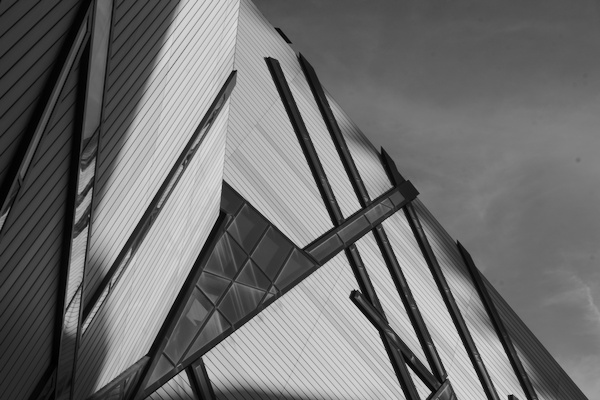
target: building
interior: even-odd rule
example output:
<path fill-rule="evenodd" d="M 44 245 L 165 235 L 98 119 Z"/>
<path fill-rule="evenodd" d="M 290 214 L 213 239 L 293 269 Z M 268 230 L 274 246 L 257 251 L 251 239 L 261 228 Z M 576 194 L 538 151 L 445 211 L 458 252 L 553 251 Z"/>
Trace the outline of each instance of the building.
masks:
<path fill-rule="evenodd" d="M 290 48 L 284 35 L 271 26 L 249 0 L 124 2 L 67 0 L 48 2 L 6 0 L 0 3 L 1 52 L 0 223 L 0 397 L 8 399 L 177 399 L 181 398 L 258 399 L 524 399 L 581 399 L 585 397 L 472 263 L 467 251 L 449 236 L 417 198 L 418 193 L 386 153 L 377 151 L 321 86 L 309 62 Z"/>

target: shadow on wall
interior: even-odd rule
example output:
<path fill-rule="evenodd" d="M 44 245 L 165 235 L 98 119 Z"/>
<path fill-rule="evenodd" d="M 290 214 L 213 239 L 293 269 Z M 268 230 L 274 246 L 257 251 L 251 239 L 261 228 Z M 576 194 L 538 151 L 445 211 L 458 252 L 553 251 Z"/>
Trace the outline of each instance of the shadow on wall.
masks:
<path fill-rule="evenodd" d="M 124 2 L 114 0 L 109 63 L 106 79 L 102 136 L 100 142 L 94 200 L 95 211 L 106 194 L 111 177 L 115 172 L 118 160 L 134 121 L 141 107 L 143 98 L 151 83 L 152 74 L 159 63 L 161 47 L 167 42 L 169 29 L 179 9 L 180 0 L 161 0 L 146 4 L 146 2 Z M 110 349 L 115 341 L 108 333 L 116 329 L 106 329 L 115 322 L 106 320 L 105 314 L 100 312 L 95 318 L 100 320 L 95 321 L 87 332 L 81 343 L 89 347 L 85 360 L 79 359 L 76 386 L 76 398 L 86 399 L 93 393 L 104 373 L 114 359 L 120 356 Z M 95 264 L 88 261 L 85 298 L 89 300 L 98 288 L 90 288 L 89 282 L 90 272 L 109 271 L 112 266 L 105 263 L 103 255 L 115 250 L 113 249 L 89 246 L 101 255 L 95 257 Z M 102 237 L 92 235 L 92 240 L 102 243 Z M 110 231 L 110 227 L 105 228 L 105 234 Z M 93 227 L 96 214 L 91 222 Z M 122 313 L 127 313 L 126 307 Z"/>

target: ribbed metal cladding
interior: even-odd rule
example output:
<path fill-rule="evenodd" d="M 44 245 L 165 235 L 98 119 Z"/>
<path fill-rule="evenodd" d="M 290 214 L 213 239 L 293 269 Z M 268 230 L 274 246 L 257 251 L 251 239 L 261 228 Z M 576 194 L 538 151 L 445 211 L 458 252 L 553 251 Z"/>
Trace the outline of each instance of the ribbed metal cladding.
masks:
<path fill-rule="evenodd" d="M 500 400 L 493 383 L 473 340 L 448 284 L 433 252 L 415 211 L 411 203 L 404 207 L 405 214 L 424 257 L 428 265 L 455 325 L 481 383 L 488 399 L 491 400 Z"/>
<path fill-rule="evenodd" d="M 428 361 L 438 379 L 442 381 L 446 379 L 447 375 L 428 330 L 424 322 L 420 312 L 385 233 L 383 226 L 377 225 L 373 232 L 401 297 L 405 308 L 415 329 Z M 362 207 L 368 207 L 371 203 L 371 199 L 356 166 L 330 106 L 321 84 L 312 66 L 303 56 L 299 54 L 299 60 L 318 106 L 351 182 Z M 401 185 L 404 179 L 395 183 Z M 387 153 L 383 152 L 383 157 L 387 156 Z"/>
<path fill-rule="evenodd" d="M 504 348 L 517 377 L 528 400 L 539 400 L 527 373 L 524 368 L 512 342 L 511 338 L 488 292 L 482 279 L 481 274 L 468 251 L 457 241 L 458 249 L 472 278 L 477 291 L 495 328 L 499 338 Z M 509 396 L 516 399 L 516 396 Z"/>
<path fill-rule="evenodd" d="M 266 61 L 291 122 L 305 155 L 334 226 L 339 227 L 344 221 L 342 213 L 310 137 L 278 61 L 267 57 Z M 402 357 L 390 342 L 390 338 L 381 332 L 382 340 L 407 398 L 411 399 L 418 399 L 418 394 L 413 382 Z M 354 254 L 347 252 L 347 256 L 356 278 L 360 285 L 367 288 L 367 292 L 376 299 L 375 291 L 358 253 L 358 249 L 354 245 Z M 383 309 L 377 300 L 375 301 L 380 307 L 376 310 L 383 315 Z"/>

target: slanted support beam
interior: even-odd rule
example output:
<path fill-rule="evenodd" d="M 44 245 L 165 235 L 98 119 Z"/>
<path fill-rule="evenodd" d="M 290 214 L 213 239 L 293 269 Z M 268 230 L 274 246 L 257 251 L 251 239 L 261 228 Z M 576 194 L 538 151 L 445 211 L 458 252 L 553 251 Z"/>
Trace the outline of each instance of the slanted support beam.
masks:
<path fill-rule="evenodd" d="M 193 389 L 200 400 L 217 400 L 205 366 L 202 358 L 199 358 L 186 369 L 191 384 Z"/>
<path fill-rule="evenodd" d="M 70 208 L 66 219 L 67 223 L 65 231 L 65 250 L 63 280 L 64 296 L 59 303 L 61 328 L 57 336 L 59 342 L 55 399 L 60 400 L 73 398 L 73 384 L 76 372 L 77 353 L 81 335 L 81 324 L 85 271 L 90 235 L 90 225 L 94 190 L 96 179 L 96 169 L 101 123 L 101 119 L 105 79 L 107 66 L 109 37 L 112 13 L 112 0 L 98 0 L 93 3 L 91 15 L 91 36 L 89 48 L 85 80 L 81 86 L 85 86 L 83 93 L 83 106 L 79 136 L 74 140 L 68 204 Z"/>
<path fill-rule="evenodd" d="M 457 246 L 471 276 L 475 287 L 502 344 L 509 360 L 520 383 L 523 391 L 528 400 L 538 400 L 537 395 L 522 364 L 506 328 L 487 289 L 481 274 L 468 251 L 463 247 L 461 243 L 457 242 Z M 510 395 L 515 399 L 517 397 Z"/>
<path fill-rule="evenodd" d="M 431 247 L 416 212 L 411 204 L 407 204 L 404 208 L 404 212 L 415 237 L 418 243 L 424 258 L 430 270 L 456 328 L 480 381 L 488 399 L 491 400 L 500 400 L 489 374 L 467 326 L 439 264 Z"/>
<path fill-rule="evenodd" d="M 237 71 L 232 71 L 209 108 L 169 173 L 124 246 L 105 277 L 94 294 L 86 301 L 83 316 L 83 333 L 85 334 L 93 320 L 124 272 L 158 216 L 196 152 L 202 144 L 207 132 L 211 127 L 228 99 L 236 84 Z"/>
<path fill-rule="evenodd" d="M 90 31 L 90 17 L 92 5 L 90 1 L 76 20 L 77 28 L 74 35 L 63 53 L 65 57 L 56 64 L 61 65 L 60 69 L 48 86 L 47 92 L 48 96 L 42 100 L 38 119 L 31 124 L 17 151 L 4 179 L 0 187 L 0 241 L 3 234 L 3 228 L 22 187 L 35 153 L 55 107 L 59 100 L 60 94 L 68 76 L 83 46 L 87 41 Z"/>
<path fill-rule="evenodd" d="M 373 232 L 387 267 L 390 272 L 415 331 L 429 363 L 437 378 L 441 381 L 445 380 L 447 375 L 437 351 L 410 289 L 387 237 L 385 230 L 381 224 L 374 226 Z M 326 95 L 314 69 L 303 56 L 299 54 L 299 61 L 327 128 L 358 199 L 362 207 L 367 207 L 372 203 L 365 185 L 355 164 L 350 151 L 333 113 Z M 394 169 L 392 173 L 397 179 L 392 182 L 396 188 L 406 184 L 406 183 L 393 164 Z M 382 157 L 386 160 L 392 160 L 382 148 Z"/>

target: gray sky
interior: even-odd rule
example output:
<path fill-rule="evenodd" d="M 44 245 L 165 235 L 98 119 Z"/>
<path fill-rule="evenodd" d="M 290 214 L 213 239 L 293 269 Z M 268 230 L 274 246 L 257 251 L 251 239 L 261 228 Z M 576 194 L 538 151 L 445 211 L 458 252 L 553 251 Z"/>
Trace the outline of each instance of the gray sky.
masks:
<path fill-rule="evenodd" d="M 452 236 L 461 241 L 474 257 L 475 262 L 591 400 L 600 400 L 600 212 L 600 131 L 600 2 L 576 0 L 258 0 L 254 1 L 273 25 L 280 27 L 315 68 L 324 85 L 376 146 L 383 146 L 394 157 L 401 172 L 421 191 L 421 198 Z"/>

